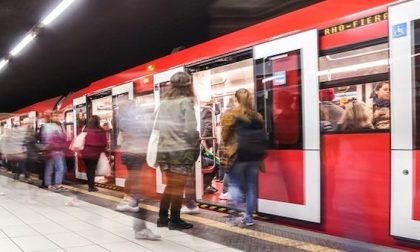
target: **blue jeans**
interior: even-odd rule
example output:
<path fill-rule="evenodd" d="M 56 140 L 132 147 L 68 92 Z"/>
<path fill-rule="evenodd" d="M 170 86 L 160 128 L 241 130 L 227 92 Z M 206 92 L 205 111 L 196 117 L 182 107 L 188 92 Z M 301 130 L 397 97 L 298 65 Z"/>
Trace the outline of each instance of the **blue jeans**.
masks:
<path fill-rule="evenodd" d="M 62 151 L 51 151 L 51 152 L 47 161 L 46 161 L 44 177 L 45 185 L 47 186 L 52 184 L 52 177 L 53 171 L 55 175 L 54 178 L 54 184 L 58 185 L 62 184 L 65 168 L 64 152 Z"/>
<path fill-rule="evenodd" d="M 239 204 L 241 201 L 242 196 L 242 192 L 241 188 L 243 188 L 246 196 L 246 205 L 245 218 L 252 219 L 252 215 L 256 208 L 257 196 L 257 183 L 258 169 L 258 161 L 253 161 L 251 162 L 235 162 L 231 168 L 229 172 L 229 192 L 232 198 L 228 205 L 231 209 L 239 209 Z"/>

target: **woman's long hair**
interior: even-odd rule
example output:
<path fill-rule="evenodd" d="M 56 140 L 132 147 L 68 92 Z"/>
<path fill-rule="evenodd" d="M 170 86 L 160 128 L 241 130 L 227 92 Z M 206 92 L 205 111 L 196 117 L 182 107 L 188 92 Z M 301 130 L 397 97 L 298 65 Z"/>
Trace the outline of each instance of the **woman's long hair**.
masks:
<path fill-rule="evenodd" d="M 89 119 L 87 123 L 86 128 L 96 129 L 101 128 L 100 125 L 100 117 L 96 115 L 92 115 Z"/>
<path fill-rule="evenodd" d="M 247 121 L 251 121 L 254 117 L 254 119 L 259 118 L 259 117 L 257 112 L 253 110 L 252 105 L 251 95 L 249 91 L 250 90 L 244 89 L 246 88 L 241 88 L 235 92 L 235 97 L 238 103 L 238 107 L 236 108 L 239 112 L 243 119 Z M 257 120 L 260 121 L 262 120 Z"/>
<path fill-rule="evenodd" d="M 347 104 L 345 109 L 340 120 L 341 129 L 346 130 L 369 129 L 373 129 L 372 119 L 372 115 L 365 103 L 356 101 L 352 101 Z"/>
<path fill-rule="evenodd" d="M 193 89 L 192 82 L 192 77 L 188 73 L 182 72 L 176 72 L 170 79 L 171 88 L 168 91 L 165 96 L 166 99 L 177 99 L 183 97 L 187 97 L 194 98 L 195 96 Z"/>
<path fill-rule="evenodd" d="M 240 110 L 241 114 L 246 114 L 247 111 L 252 110 L 252 104 L 251 100 L 250 93 L 247 89 L 243 88 L 241 88 L 235 92 L 235 97 L 238 103 L 238 109 Z"/>

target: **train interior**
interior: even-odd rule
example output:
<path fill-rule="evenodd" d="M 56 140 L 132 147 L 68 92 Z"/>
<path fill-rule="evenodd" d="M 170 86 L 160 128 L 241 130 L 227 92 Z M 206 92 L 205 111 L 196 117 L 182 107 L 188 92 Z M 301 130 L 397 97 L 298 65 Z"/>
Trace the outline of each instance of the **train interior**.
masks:
<path fill-rule="evenodd" d="M 207 64 L 206 67 L 201 66 L 188 68 L 192 73 L 194 86 L 200 109 L 199 117 L 200 133 L 203 140 L 202 145 L 201 169 L 202 179 L 196 181 L 202 188 L 203 194 L 197 196 L 202 202 L 220 205 L 226 205 L 226 200 L 229 196 L 223 189 L 223 179 L 225 174 L 220 165 L 219 154 L 219 148 L 221 140 L 221 127 L 220 122 L 225 112 L 233 107 L 234 97 L 234 92 L 242 87 L 250 91 L 254 101 L 253 60 L 231 57 L 222 65 L 218 64 L 213 65 L 214 61 Z M 201 69 L 209 67 L 204 70 Z"/>
<path fill-rule="evenodd" d="M 323 104 L 332 103 L 346 109 L 347 104 L 356 102 L 361 104 L 366 107 L 366 111 L 371 118 L 373 115 L 373 106 L 375 93 L 375 88 L 383 83 L 387 85 L 388 99 L 390 99 L 389 92 L 389 49 L 388 43 L 381 43 L 376 45 L 364 47 L 338 53 L 328 54 L 319 58 L 319 79 L 321 88 L 320 95 L 321 124 L 329 120 L 328 118 L 324 118 Z M 320 126 L 322 131 L 356 130 L 351 128 L 341 129 L 325 127 Z M 383 129 L 389 129 L 389 124 L 388 127 Z"/>

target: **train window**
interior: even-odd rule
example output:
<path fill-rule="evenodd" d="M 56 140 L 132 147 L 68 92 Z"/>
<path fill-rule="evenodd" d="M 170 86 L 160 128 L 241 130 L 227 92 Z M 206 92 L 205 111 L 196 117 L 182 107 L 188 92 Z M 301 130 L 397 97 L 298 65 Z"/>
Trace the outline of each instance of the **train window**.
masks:
<path fill-rule="evenodd" d="M 390 99 L 389 66 L 388 59 L 389 55 L 388 44 L 383 43 L 352 50 L 328 55 L 320 57 L 319 62 L 320 67 L 319 78 L 321 83 L 320 98 L 320 121 L 321 132 L 344 131 L 353 131 L 389 130 L 390 126 Z"/>
<path fill-rule="evenodd" d="M 245 88 L 250 91 L 251 97 L 254 97 L 253 63 L 252 59 L 244 59 L 241 57 L 232 57 L 235 58 L 227 63 L 224 61 L 218 61 L 209 63 L 206 66 L 215 68 L 208 69 L 200 66 L 190 67 L 189 70 L 192 74 L 195 93 L 196 93 L 199 103 L 201 109 L 199 118 L 201 119 L 201 133 L 203 137 L 215 137 L 218 144 L 221 140 L 221 127 L 220 123 L 224 113 L 233 107 L 234 93 L 241 88 Z M 211 123 L 205 127 L 204 120 L 210 119 L 205 115 L 210 115 L 205 112 L 211 110 L 214 112 L 214 117 L 212 117 Z M 214 143 L 212 140 L 207 140 L 205 143 L 208 148 L 212 147 Z M 221 62 L 225 63 L 225 64 L 215 64 Z M 214 108 L 209 110 L 208 107 Z M 236 62 L 235 60 L 240 60 Z"/>
<path fill-rule="evenodd" d="M 86 104 L 81 104 L 76 106 L 76 133 L 79 134 L 85 126 L 87 122 L 87 113 Z"/>
<path fill-rule="evenodd" d="M 65 120 L 65 124 L 64 122 L 66 133 L 66 139 L 67 141 L 71 141 L 73 139 L 74 133 L 74 128 L 73 121 L 74 123 L 73 116 L 73 110 L 69 110 L 67 111 L 66 111 L 64 116 Z"/>
<path fill-rule="evenodd" d="M 245 60 L 221 66 L 211 69 L 192 73 L 194 88 L 199 101 L 204 105 L 210 102 L 216 103 L 220 108 L 221 112 L 223 113 L 233 106 L 233 96 L 236 91 L 241 88 L 247 88 L 253 97 L 253 90 L 254 86 L 253 79 L 253 63 L 252 59 Z"/>
<path fill-rule="evenodd" d="M 154 93 L 144 93 L 136 95 L 133 100 L 128 100 L 128 93 L 127 93 L 114 96 L 114 134 L 116 139 L 115 143 L 120 146 L 122 139 L 123 135 L 122 131 L 128 127 L 136 126 L 139 123 L 144 123 L 144 126 L 149 127 L 147 130 L 151 131 L 154 119 Z"/>
<path fill-rule="evenodd" d="M 389 63 L 388 65 L 389 52 L 387 43 L 381 44 L 343 52 L 327 55 L 319 58 L 319 81 L 322 82 L 331 81 L 340 79 L 371 75 L 385 73 L 389 72 Z"/>
<path fill-rule="evenodd" d="M 105 130 L 107 134 L 108 148 L 111 148 L 113 143 L 112 139 L 113 133 L 113 111 L 112 96 L 109 95 L 98 98 L 89 100 L 91 101 L 91 111 L 92 115 L 96 115 L 99 116 L 100 120 L 100 126 Z"/>
<path fill-rule="evenodd" d="M 160 87 L 159 91 L 160 95 L 160 99 L 163 100 L 166 95 L 166 94 L 170 89 L 170 81 L 167 81 L 159 83 Z"/>
<path fill-rule="evenodd" d="M 415 117 L 413 121 L 413 137 L 414 137 L 413 141 L 415 149 L 420 149 L 420 128 L 415 126 L 420 125 L 420 20 L 416 20 L 414 23 L 414 44 L 412 53 L 414 58 L 413 63 L 414 63 L 413 68 L 414 73 L 413 74 L 414 79 L 415 83 L 414 84 L 415 93 L 414 100 L 415 98 L 414 109 L 414 115 Z"/>
<path fill-rule="evenodd" d="M 140 108 L 140 109 L 144 114 L 140 116 L 141 120 L 145 120 L 145 126 L 150 128 L 146 129 L 151 132 L 152 130 L 154 120 L 155 116 L 154 105 L 154 94 L 152 93 L 142 93 L 144 94 L 137 95 L 135 98 L 135 102 L 136 106 Z"/>
<path fill-rule="evenodd" d="M 257 99 L 257 110 L 265 117 L 267 132 L 269 135 L 270 144 L 272 149 L 301 149 L 303 144 L 302 140 L 301 99 L 301 64 L 300 59 L 301 53 L 300 49 L 283 54 L 271 56 L 266 58 L 257 60 L 256 65 Z"/>
<path fill-rule="evenodd" d="M 381 81 L 379 82 L 373 82 L 356 85 L 350 85 L 324 89 L 320 90 L 320 119 L 322 132 L 341 131 L 355 131 L 378 130 L 387 130 L 390 126 L 390 90 L 388 81 Z"/>

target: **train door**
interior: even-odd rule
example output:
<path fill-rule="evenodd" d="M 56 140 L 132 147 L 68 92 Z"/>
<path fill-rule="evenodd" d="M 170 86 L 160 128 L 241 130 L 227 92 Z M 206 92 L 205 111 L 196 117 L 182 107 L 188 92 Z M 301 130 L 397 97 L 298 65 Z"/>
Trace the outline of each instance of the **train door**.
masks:
<path fill-rule="evenodd" d="M 37 115 L 36 111 L 32 111 L 28 113 L 28 116 L 30 123 L 31 130 L 36 131 L 37 123 L 37 119 L 36 117 Z"/>
<path fill-rule="evenodd" d="M 254 47 L 256 83 L 257 109 L 264 116 L 270 147 L 265 163 L 266 173 L 259 173 L 258 200 L 258 211 L 279 216 L 318 223 L 321 221 L 320 208 L 320 147 L 318 85 L 318 37 L 316 29 L 268 42 Z"/>
<path fill-rule="evenodd" d="M 113 124 L 112 137 L 114 141 L 112 142 L 116 143 L 119 131 L 119 127 L 118 125 L 120 120 L 120 116 L 118 108 L 120 104 L 124 103 L 124 102 L 129 100 L 133 100 L 133 83 L 131 82 L 113 88 L 112 91 L 113 116 L 114 117 Z M 117 147 L 115 149 L 116 144 L 113 145 L 115 161 L 115 185 L 122 187 L 125 187 L 126 170 L 122 168 L 120 154 Z"/>
<path fill-rule="evenodd" d="M 169 87 L 169 81 L 171 76 L 177 72 L 184 72 L 184 67 L 179 67 L 174 69 L 173 69 L 163 72 L 156 74 L 153 77 L 154 89 L 154 110 L 156 114 L 158 108 L 159 107 L 161 98 L 164 96 Z M 161 172 L 159 168 L 157 168 L 156 171 L 156 192 L 159 193 L 163 193 L 166 183 L 165 185 L 164 179 Z"/>
<path fill-rule="evenodd" d="M 77 136 L 83 129 L 86 125 L 87 119 L 87 115 L 86 96 L 82 96 L 77 98 L 73 100 L 73 138 Z M 83 161 L 76 151 L 74 160 L 75 166 L 75 177 L 78 179 L 82 179 L 87 180 L 86 171 L 86 167 Z"/>
<path fill-rule="evenodd" d="M 74 114 L 72 109 L 71 109 L 64 111 L 64 121 L 63 125 L 65 130 L 66 138 L 66 146 L 70 146 L 71 141 L 72 141 L 75 134 L 74 125 Z M 74 170 L 75 164 L 74 160 L 75 156 L 74 152 L 67 148 L 65 151 L 67 170 L 66 177 L 73 178 L 74 178 L 75 174 Z"/>
<path fill-rule="evenodd" d="M 220 121 L 226 111 L 233 107 L 234 93 L 239 89 L 244 88 L 250 91 L 253 102 L 254 100 L 254 66 L 252 56 L 252 49 L 214 59 L 191 66 L 188 66 L 188 71 L 192 74 L 194 87 L 199 106 L 199 114 L 197 118 L 199 122 L 200 134 L 202 141 L 202 156 L 198 161 L 196 167 L 196 186 L 197 200 L 206 203 L 226 206 L 229 196 L 226 192 L 227 188 L 223 188 L 223 180 L 224 174 L 218 156 L 219 152 L 218 148 L 221 142 L 221 128 Z"/>
<path fill-rule="evenodd" d="M 86 97 L 87 101 L 87 120 L 93 115 L 99 116 L 100 120 L 100 126 L 106 131 L 107 143 L 107 147 L 105 153 L 108 157 L 110 161 L 111 167 L 111 172 L 106 176 L 95 176 L 95 182 L 101 184 L 109 185 L 111 186 L 115 184 L 115 178 L 114 153 L 112 148 L 114 143 L 113 137 L 113 119 L 112 92 L 111 88 L 106 90 L 97 92 L 98 93 L 91 94 Z"/>
<path fill-rule="evenodd" d="M 392 125 L 391 132 L 391 235 L 414 240 L 420 240 L 420 115 L 420 11 L 420 0 L 416 0 L 397 5 L 389 8 L 389 35 L 391 66 L 390 71 L 391 85 L 394 86 L 391 96 L 392 103 L 391 120 Z"/>

